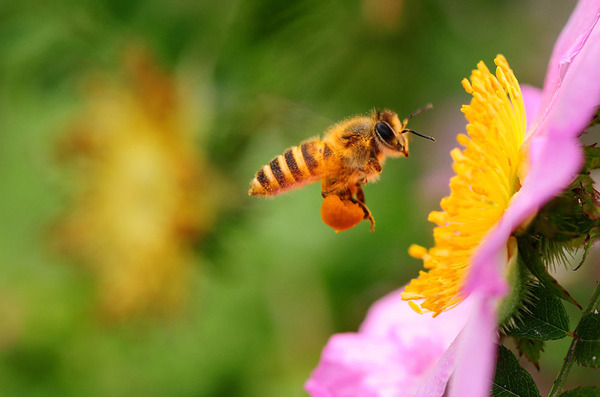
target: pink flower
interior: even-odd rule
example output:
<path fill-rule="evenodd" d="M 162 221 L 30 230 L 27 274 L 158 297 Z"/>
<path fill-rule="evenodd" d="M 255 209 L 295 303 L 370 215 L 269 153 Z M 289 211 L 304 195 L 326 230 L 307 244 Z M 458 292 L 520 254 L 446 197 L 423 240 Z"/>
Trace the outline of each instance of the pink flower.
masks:
<path fill-rule="evenodd" d="M 402 294 L 404 300 L 418 300 L 419 306 L 410 301 L 414 309 L 434 312 L 437 317 L 422 316 L 421 320 L 397 302 L 397 292 L 381 301 L 371 310 L 359 333 L 334 335 L 324 350 L 320 363 L 305 386 L 313 397 L 336 396 L 441 396 L 451 375 L 450 396 L 486 396 L 490 394 L 497 342 L 497 305 L 509 290 L 502 273 L 516 257 L 517 248 L 512 234 L 538 212 L 541 207 L 567 187 L 581 166 L 584 157 L 577 137 L 590 122 L 600 103 L 600 2 L 596 0 L 580 0 L 556 44 L 549 64 L 543 92 L 527 86 L 521 90 L 505 59 L 500 56 L 495 60 L 499 70 L 494 77 L 482 62 L 464 86 L 475 98 L 463 111 L 471 123 L 468 128 L 469 136 L 459 136 L 459 141 L 466 149 L 452 151 L 456 176 L 451 181 L 451 195 L 442 201 L 443 212 L 433 212 L 428 219 L 438 225 L 434 233 L 437 246 L 429 250 L 419 247 L 411 248 L 412 255 L 423 258 L 429 270 L 408 285 Z M 494 191 L 496 180 L 506 184 Z M 473 160 L 480 158 L 482 163 L 473 165 Z"/>
<path fill-rule="evenodd" d="M 459 346 L 455 372 L 451 383 L 450 396 L 484 396 L 489 395 L 495 360 L 495 344 L 497 337 L 495 307 L 506 291 L 502 274 L 506 264 L 507 243 L 511 234 L 546 203 L 567 187 L 582 165 L 583 155 L 577 138 L 590 122 L 600 103 L 600 2 L 596 0 L 580 0 L 556 43 L 549 63 L 543 91 L 539 92 L 530 88 L 524 91 L 526 111 L 529 120 L 534 120 L 528 127 L 526 142 L 529 146 L 529 170 L 520 190 L 514 197 L 499 222 L 482 243 L 474 256 L 464 289 L 472 297 L 474 309 Z"/>
<path fill-rule="evenodd" d="M 461 306 L 441 317 L 435 319 L 417 314 L 400 297 L 401 289 L 387 295 L 372 306 L 358 333 L 347 333 L 334 335 L 329 341 L 323 351 L 320 363 L 306 383 L 305 388 L 314 397 L 333 397 L 350 396 L 373 397 L 415 395 L 421 387 L 426 387 L 425 391 L 436 391 L 440 396 L 452 371 L 452 354 L 446 353 L 449 358 L 444 361 L 440 361 L 465 323 L 471 308 L 467 300 Z"/>

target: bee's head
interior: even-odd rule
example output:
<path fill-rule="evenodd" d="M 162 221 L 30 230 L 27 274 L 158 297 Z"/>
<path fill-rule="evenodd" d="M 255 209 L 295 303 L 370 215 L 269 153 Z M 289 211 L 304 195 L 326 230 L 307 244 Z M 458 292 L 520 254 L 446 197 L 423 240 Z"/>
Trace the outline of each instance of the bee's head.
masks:
<path fill-rule="evenodd" d="M 406 129 L 406 125 L 409 119 L 413 117 L 417 114 L 432 107 L 431 104 L 414 112 L 401 122 L 395 112 L 386 109 L 382 112 L 376 112 L 376 123 L 374 128 L 377 141 L 380 147 L 386 156 L 393 157 L 408 157 L 409 153 L 409 141 L 407 133 L 411 133 L 433 141 L 436 141 L 433 137 L 426 136 L 409 129 Z"/>
<path fill-rule="evenodd" d="M 389 110 L 385 110 L 382 112 L 377 112 L 377 120 L 374 128 L 377 141 L 380 147 L 386 156 L 395 157 L 408 157 L 409 153 L 407 135 L 403 131 L 403 127 L 396 113 Z"/>

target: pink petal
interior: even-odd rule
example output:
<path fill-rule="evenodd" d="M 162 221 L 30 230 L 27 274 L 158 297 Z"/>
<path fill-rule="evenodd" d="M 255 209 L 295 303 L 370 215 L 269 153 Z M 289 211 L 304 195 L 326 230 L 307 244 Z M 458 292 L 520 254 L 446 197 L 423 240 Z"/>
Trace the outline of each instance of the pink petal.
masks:
<path fill-rule="evenodd" d="M 459 342 L 456 364 L 456 370 L 450 382 L 450 397 L 481 397 L 490 395 L 491 387 L 490 381 L 493 376 L 495 365 L 497 330 L 497 321 L 495 310 L 497 299 L 476 293 L 473 297 L 474 309 L 469 321 L 459 337 Z"/>
<path fill-rule="evenodd" d="M 433 320 L 430 315 L 420 315 L 413 311 L 407 303 L 401 299 L 402 288 L 390 293 L 372 305 L 359 331 L 362 334 L 383 337 L 392 338 L 406 345 L 413 345 L 415 339 L 420 338 L 424 335 L 436 340 L 445 346 L 449 345 L 460 331 L 467 318 L 470 305 L 468 300 L 460 310 L 452 310 Z"/>
<path fill-rule="evenodd" d="M 512 203 L 504 217 L 505 221 L 510 224 L 513 229 L 517 227 L 537 211 L 552 198 L 568 187 L 581 167 L 583 160 L 583 155 L 578 139 L 567 137 L 550 136 L 546 138 L 533 137 L 530 142 L 530 155 L 532 163 L 531 168 L 518 194 L 514 196 Z"/>
<path fill-rule="evenodd" d="M 525 85 L 521 85 L 521 90 L 523 98 L 526 113 L 527 117 L 527 129 L 529 130 L 530 126 L 533 122 L 533 118 L 537 115 L 541 105 L 542 97 L 542 90 L 532 86 L 524 84 Z"/>
<path fill-rule="evenodd" d="M 490 232 L 474 256 L 471 270 L 464 288 L 470 294 L 468 299 L 473 299 L 474 308 L 470 316 L 470 320 L 460 335 L 455 372 L 451 382 L 450 396 L 467 396 L 479 397 L 488 396 L 490 392 L 490 381 L 493 375 L 495 363 L 495 344 L 497 337 L 497 320 L 495 310 L 500 299 L 506 294 L 508 287 L 502 275 L 504 268 L 509 261 L 508 256 L 507 243 L 513 229 L 512 224 L 504 219 Z"/>
<path fill-rule="evenodd" d="M 456 363 L 456 355 L 458 351 L 458 342 L 460 334 L 452 343 L 445 352 L 432 372 L 427 377 L 416 392 L 415 397 L 432 397 L 443 396 L 450 377 L 454 371 Z"/>
<path fill-rule="evenodd" d="M 454 367 L 454 353 L 445 353 L 465 324 L 472 307 L 469 298 L 453 310 L 434 318 L 429 315 L 418 315 L 400 297 L 401 291 L 399 290 L 388 295 L 373 305 L 358 333 L 335 334 L 329 341 L 323 351 L 320 362 L 305 385 L 306 390 L 314 397 L 371 396 L 383 397 L 388 396 L 413 395 L 421 388 L 423 396 L 442 396 L 448 379 Z"/>
<path fill-rule="evenodd" d="M 574 56 L 580 51 L 583 44 L 586 40 L 591 27 L 595 25 L 600 11 L 600 3 L 596 0 L 580 0 L 577 4 L 568 21 L 556 42 L 548 66 L 544 87 L 545 92 L 551 97 L 556 90 L 559 84 L 561 72 Z"/>
<path fill-rule="evenodd" d="M 327 344 L 322 354 L 321 361 L 304 387 L 313 396 L 392 396 L 399 395 L 402 389 L 415 391 L 418 384 L 417 379 L 405 366 L 413 361 L 428 363 L 430 358 L 418 355 L 421 352 L 415 351 L 416 355 L 403 354 L 403 348 L 395 344 L 393 340 L 383 338 L 371 337 L 359 334 L 346 333 L 334 335 Z"/>
<path fill-rule="evenodd" d="M 549 66 L 543 97 L 541 110 L 537 117 L 530 133 L 537 136 L 548 135 L 576 136 L 590 123 L 592 116 L 600 103 L 600 41 L 600 5 L 598 1 L 583 0 L 578 3 L 577 8 L 560 38 Z"/>

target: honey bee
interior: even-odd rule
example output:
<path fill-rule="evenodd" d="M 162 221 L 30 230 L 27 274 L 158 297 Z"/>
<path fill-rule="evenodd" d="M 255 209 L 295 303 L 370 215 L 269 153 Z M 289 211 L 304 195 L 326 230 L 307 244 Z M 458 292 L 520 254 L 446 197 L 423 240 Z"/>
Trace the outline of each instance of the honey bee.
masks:
<path fill-rule="evenodd" d="M 343 202 L 360 207 L 362 219 L 358 219 L 351 227 L 362 220 L 371 222 L 371 231 L 374 231 L 375 220 L 365 203 L 365 197 L 362 185 L 376 181 L 382 171 L 382 167 L 387 157 L 409 157 L 409 133 L 434 141 L 435 139 L 406 128 L 408 121 L 418 114 L 433 107 L 429 104 L 409 115 L 401 122 L 396 113 L 388 109 L 381 111 L 374 110 L 370 116 L 357 116 L 349 118 L 330 127 L 326 132 L 323 139 L 315 138 L 307 140 L 299 145 L 288 149 L 259 170 L 251 182 L 249 192 L 249 196 L 274 196 L 289 190 L 320 180 L 322 185 L 322 195 L 326 202 L 328 196 L 335 195 Z"/>

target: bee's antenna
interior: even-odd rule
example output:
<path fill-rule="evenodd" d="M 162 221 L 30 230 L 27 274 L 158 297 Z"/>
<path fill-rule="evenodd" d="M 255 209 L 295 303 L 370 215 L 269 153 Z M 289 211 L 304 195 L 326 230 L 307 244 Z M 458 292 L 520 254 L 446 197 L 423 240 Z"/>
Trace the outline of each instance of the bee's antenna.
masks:
<path fill-rule="evenodd" d="M 435 138 L 417 132 L 413 130 L 408 129 L 404 129 L 402 132 L 403 133 L 408 133 L 408 132 L 418 136 L 435 142 L 436 141 Z"/>
<path fill-rule="evenodd" d="M 405 126 L 407 122 L 411 119 L 423 112 L 429 110 L 433 108 L 433 104 L 429 103 L 428 104 L 416 110 L 410 114 L 404 119 L 403 123 Z"/>
<path fill-rule="evenodd" d="M 429 140 L 434 141 L 435 141 L 435 138 L 425 135 L 424 135 L 413 130 L 407 129 L 405 127 L 410 119 L 425 111 L 433 108 L 433 104 L 429 103 L 428 104 L 416 110 L 407 116 L 403 121 L 403 128 L 402 133 L 406 133 L 409 132 L 416 135 Z"/>

